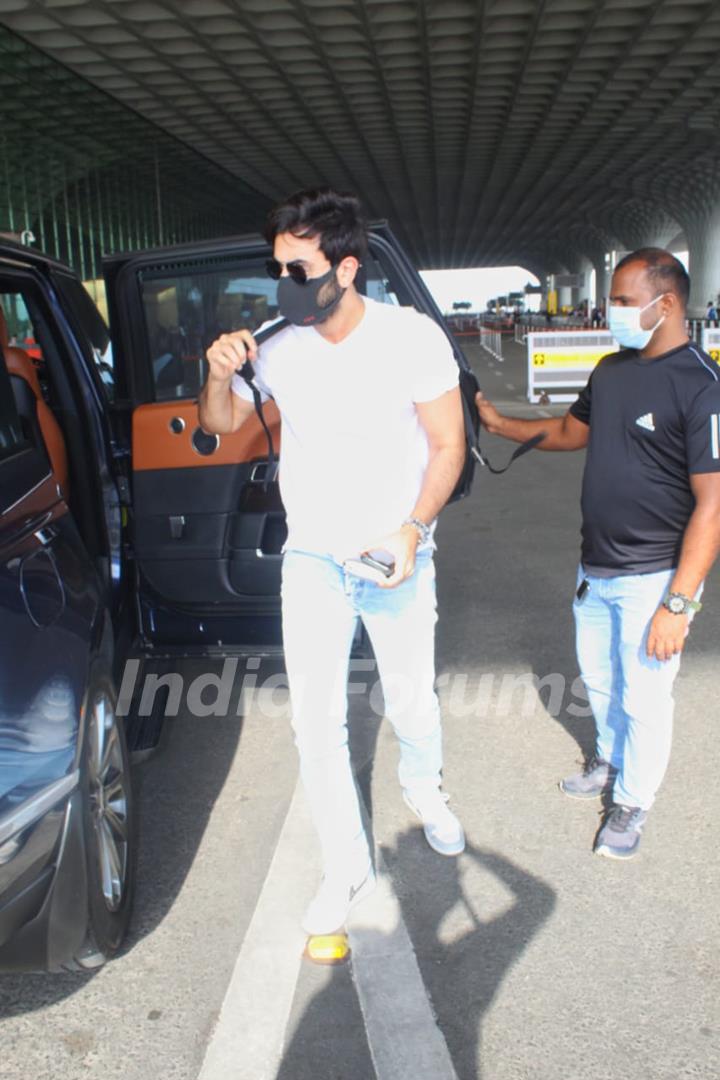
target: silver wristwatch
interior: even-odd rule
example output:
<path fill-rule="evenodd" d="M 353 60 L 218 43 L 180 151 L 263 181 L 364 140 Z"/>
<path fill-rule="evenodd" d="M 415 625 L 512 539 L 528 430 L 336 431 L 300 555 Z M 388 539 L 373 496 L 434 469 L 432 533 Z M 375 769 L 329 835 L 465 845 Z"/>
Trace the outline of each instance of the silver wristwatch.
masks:
<path fill-rule="evenodd" d="M 418 531 L 420 544 L 424 544 L 427 543 L 431 535 L 431 527 L 418 518 L 410 517 L 403 521 L 403 526 L 407 525 L 411 525 Z"/>
<path fill-rule="evenodd" d="M 669 611 L 674 614 L 683 615 L 692 612 L 697 612 L 701 610 L 702 604 L 680 593 L 674 592 L 669 592 L 665 597 L 663 601 L 663 606 Z"/>

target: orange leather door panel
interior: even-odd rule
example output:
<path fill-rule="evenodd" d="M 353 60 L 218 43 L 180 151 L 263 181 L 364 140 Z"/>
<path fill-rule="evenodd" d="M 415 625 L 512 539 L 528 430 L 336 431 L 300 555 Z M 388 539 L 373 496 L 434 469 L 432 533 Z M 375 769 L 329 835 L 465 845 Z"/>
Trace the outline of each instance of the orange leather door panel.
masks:
<path fill-rule="evenodd" d="M 199 468 L 235 464 L 267 457 L 267 439 L 256 415 L 250 417 L 236 433 L 219 436 L 219 447 L 208 455 L 199 454 L 192 444 L 192 435 L 199 426 L 197 405 L 189 399 L 141 405 L 134 410 L 132 425 L 132 462 L 134 471 L 185 468 Z M 265 418 L 272 433 L 275 452 L 279 453 L 280 439 L 280 417 L 275 402 L 268 402 L 264 408 Z M 173 421 L 175 427 L 183 428 L 176 433 L 173 429 Z"/>

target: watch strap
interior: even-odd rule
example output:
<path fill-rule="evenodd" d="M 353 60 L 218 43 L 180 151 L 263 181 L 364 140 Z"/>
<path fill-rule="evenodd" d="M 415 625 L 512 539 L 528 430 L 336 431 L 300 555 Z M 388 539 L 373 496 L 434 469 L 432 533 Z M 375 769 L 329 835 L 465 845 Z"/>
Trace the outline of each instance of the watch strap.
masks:
<path fill-rule="evenodd" d="M 429 540 L 431 533 L 431 529 L 429 525 L 415 517 L 409 517 L 402 522 L 403 526 L 410 525 L 414 527 L 418 532 L 421 544 L 425 544 Z"/>
<path fill-rule="evenodd" d="M 699 612 L 702 607 L 701 603 L 679 592 L 668 592 L 663 600 L 663 606 L 672 613 L 683 614 L 690 612 Z M 672 605 L 672 600 L 680 600 L 683 604 L 682 610 L 675 611 Z"/>

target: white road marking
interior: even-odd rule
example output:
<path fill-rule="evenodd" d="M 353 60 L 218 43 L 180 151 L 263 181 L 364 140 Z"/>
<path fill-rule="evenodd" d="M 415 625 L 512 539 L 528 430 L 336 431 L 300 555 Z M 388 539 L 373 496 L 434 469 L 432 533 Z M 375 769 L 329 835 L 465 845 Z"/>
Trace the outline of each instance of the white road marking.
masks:
<path fill-rule="evenodd" d="M 311 820 L 304 796 L 298 783 L 257 905 L 237 959 L 214 1032 L 208 1045 L 198 1080 L 275 1080 L 282 1056 L 284 1039 L 295 991 L 305 940 L 299 921 L 318 883 L 320 870 L 309 857 L 316 847 Z"/>
<path fill-rule="evenodd" d="M 317 846 L 307 804 L 298 782 L 254 913 L 234 967 L 217 1024 L 209 1042 L 198 1080 L 275 1080 L 282 1058 L 284 1043 L 305 942 L 299 922 L 319 880 L 320 866 L 309 857 Z M 378 888 L 353 911 L 348 926 L 354 978 L 377 1080 L 394 1080 L 412 1076 L 414 1080 L 458 1080 L 445 1040 L 438 1028 L 397 898 L 378 854 Z"/>
<path fill-rule="evenodd" d="M 437 1025 L 400 907 L 378 854 L 376 863 L 379 874 L 378 888 L 352 912 L 348 924 L 354 979 L 364 1019 L 369 1047 L 378 1080 L 396 1080 L 411 1077 L 415 1080 L 458 1080 L 444 1037 Z"/>
<path fill-rule="evenodd" d="M 502 373 L 500 371 L 494 370 L 493 373 L 498 377 L 502 377 Z"/>
<path fill-rule="evenodd" d="M 514 384 L 508 382 L 506 385 L 507 389 L 511 390 L 515 390 L 516 388 Z"/>
<path fill-rule="evenodd" d="M 547 411 L 548 410 L 538 409 L 537 412 L 538 415 L 545 418 L 552 418 L 553 414 Z"/>

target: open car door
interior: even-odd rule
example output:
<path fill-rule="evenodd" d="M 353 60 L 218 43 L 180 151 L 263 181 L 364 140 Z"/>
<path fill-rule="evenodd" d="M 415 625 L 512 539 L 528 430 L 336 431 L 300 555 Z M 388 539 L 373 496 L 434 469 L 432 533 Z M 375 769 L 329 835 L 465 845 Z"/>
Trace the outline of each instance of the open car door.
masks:
<path fill-rule="evenodd" d="M 123 369 L 129 401 L 132 480 L 131 541 L 136 562 L 141 635 L 149 645 L 262 647 L 280 644 L 279 600 L 281 551 L 287 532 L 276 477 L 269 477 L 266 434 L 255 416 L 237 433 L 222 436 L 208 435 L 199 428 L 196 400 L 206 376 L 205 350 L 219 334 L 246 327 L 253 330 L 279 314 L 276 299 L 277 284 L 264 273 L 269 247 L 256 236 L 108 257 L 104 265 L 116 368 Z M 387 226 L 378 224 L 371 229 L 370 251 L 357 280 L 360 291 L 383 302 L 413 306 L 437 320 L 449 336 L 463 377 L 467 377 L 468 366 L 421 278 L 398 247 Z M 277 408 L 270 401 L 264 411 L 277 454 L 280 446 L 280 426 Z M 454 497 L 467 495 L 472 477 L 471 458 Z"/>

